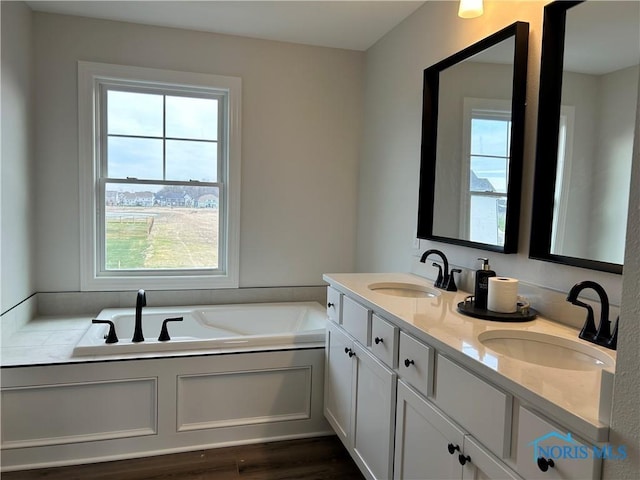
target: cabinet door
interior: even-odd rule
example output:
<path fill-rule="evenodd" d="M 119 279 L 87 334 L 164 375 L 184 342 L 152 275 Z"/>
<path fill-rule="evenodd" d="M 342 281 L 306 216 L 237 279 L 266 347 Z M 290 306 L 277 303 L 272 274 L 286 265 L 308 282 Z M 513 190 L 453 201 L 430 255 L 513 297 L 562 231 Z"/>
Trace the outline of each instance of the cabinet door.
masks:
<path fill-rule="evenodd" d="M 355 342 L 354 347 L 356 354 L 357 365 L 354 388 L 355 402 L 353 414 L 352 440 L 354 459 L 368 478 L 385 480 L 391 478 L 393 463 L 393 448 L 395 412 L 396 375 L 379 361 L 366 349 Z"/>
<path fill-rule="evenodd" d="M 466 435 L 464 441 L 463 455 L 466 461 L 463 470 L 463 480 L 486 480 L 493 479 L 516 480 L 521 480 L 523 479 L 481 445 L 470 435 Z"/>
<path fill-rule="evenodd" d="M 402 381 L 398 381 L 397 398 L 396 429 L 394 468 L 394 479 L 413 480 L 437 480 L 462 478 L 462 468 L 458 458 L 463 446 L 464 432 L 457 427 L 427 401 Z"/>
<path fill-rule="evenodd" d="M 353 358 L 353 343 L 351 339 L 342 329 L 332 322 L 327 322 L 325 357 L 324 414 L 338 436 L 347 447 L 349 447 L 348 440 L 351 420 L 352 382 L 355 366 Z"/>

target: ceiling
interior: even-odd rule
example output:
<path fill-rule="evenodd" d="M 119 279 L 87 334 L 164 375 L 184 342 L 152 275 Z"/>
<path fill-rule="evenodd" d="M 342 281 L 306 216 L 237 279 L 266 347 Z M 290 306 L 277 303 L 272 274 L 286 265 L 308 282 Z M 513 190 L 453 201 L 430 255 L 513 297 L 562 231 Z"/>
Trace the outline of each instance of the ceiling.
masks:
<path fill-rule="evenodd" d="M 129 1 L 26 1 L 32 10 L 37 11 L 179 28 L 272 40 L 363 51 L 367 49 L 422 5 L 425 1 L 381 1 L 377 0 L 339 1 L 246 1 L 242 0 L 230 1 L 217 0 L 203 1 L 157 1 L 151 0 Z"/>

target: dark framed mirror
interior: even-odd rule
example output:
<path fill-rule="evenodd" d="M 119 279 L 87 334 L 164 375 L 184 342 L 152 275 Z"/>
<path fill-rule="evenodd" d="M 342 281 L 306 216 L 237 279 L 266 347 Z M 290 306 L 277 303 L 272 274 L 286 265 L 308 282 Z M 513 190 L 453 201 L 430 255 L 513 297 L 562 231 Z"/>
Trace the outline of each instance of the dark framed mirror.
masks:
<path fill-rule="evenodd" d="M 530 251 L 531 258 L 614 273 L 622 274 L 633 145 L 635 130 L 640 54 L 640 3 L 623 1 L 558 1 L 545 6 L 544 16 L 534 191 Z"/>
<path fill-rule="evenodd" d="M 514 253 L 517 249 L 520 206 L 529 23 L 517 22 L 424 70 L 422 137 L 417 237 L 421 238 L 505 253 Z"/>

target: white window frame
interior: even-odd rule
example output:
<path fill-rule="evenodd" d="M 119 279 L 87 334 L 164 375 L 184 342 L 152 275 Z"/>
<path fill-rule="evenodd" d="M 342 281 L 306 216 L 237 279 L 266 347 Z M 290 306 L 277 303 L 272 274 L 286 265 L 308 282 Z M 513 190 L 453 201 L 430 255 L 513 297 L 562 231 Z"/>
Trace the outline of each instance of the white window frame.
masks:
<path fill-rule="evenodd" d="M 241 78 L 223 76 L 78 61 L 78 115 L 79 147 L 80 201 L 80 245 L 81 289 L 85 291 L 147 289 L 152 290 L 167 289 L 171 290 L 190 289 L 237 288 L 239 284 L 240 183 L 241 155 L 240 117 L 241 109 Z M 129 271 L 125 272 L 108 270 L 100 267 L 100 259 L 104 257 L 104 243 L 98 223 L 101 217 L 99 213 L 101 196 L 99 182 L 101 169 L 100 142 L 100 105 L 101 85 L 118 82 L 149 87 L 156 85 L 187 89 L 204 89 L 225 95 L 227 114 L 225 130 L 227 147 L 219 161 L 224 163 L 219 181 L 222 185 L 220 192 L 220 246 L 219 269 L 213 270 Z"/>
<path fill-rule="evenodd" d="M 462 214 L 460 218 L 460 230 L 464 238 L 470 239 L 470 233 L 471 195 L 475 195 L 499 198 L 500 197 L 507 197 L 507 193 L 471 192 L 470 187 L 471 135 L 471 124 L 474 117 L 474 112 L 480 112 L 484 114 L 488 117 L 494 116 L 498 119 L 504 119 L 508 116 L 504 112 L 509 112 L 509 120 L 512 121 L 511 108 L 511 101 L 502 99 L 491 99 L 464 97 L 463 102 L 462 163 L 462 183 L 461 196 Z M 507 180 L 509 176 L 509 172 L 507 169 Z"/>

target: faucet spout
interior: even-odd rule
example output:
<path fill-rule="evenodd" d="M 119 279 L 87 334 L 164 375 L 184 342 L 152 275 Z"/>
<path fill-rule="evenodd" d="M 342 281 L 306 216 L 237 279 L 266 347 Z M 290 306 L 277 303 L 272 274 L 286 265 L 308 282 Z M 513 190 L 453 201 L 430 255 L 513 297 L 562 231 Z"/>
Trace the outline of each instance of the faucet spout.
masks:
<path fill-rule="evenodd" d="M 133 343 L 143 342 L 144 338 L 142 328 L 142 310 L 145 305 L 146 307 L 146 294 L 144 290 L 140 289 L 137 294 L 136 306 L 135 315 L 135 321 L 134 334 L 132 340 Z"/>
<path fill-rule="evenodd" d="M 434 285 L 437 288 L 445 288 L 449 283 L 449 266 L 448 259 L 442 251 L 435 249 L 429 249 L 423 253 L 420 262 L 425 263 L 427 258 L 432 254 L 438 255 L 442 260 L 443 264 L 442 275 L 440 275 L 440 271 L 437 279 Z M 439 270 L 441 268 L 438 265 Z M 437 266 L 435 263 L 434 266 Z"/>

